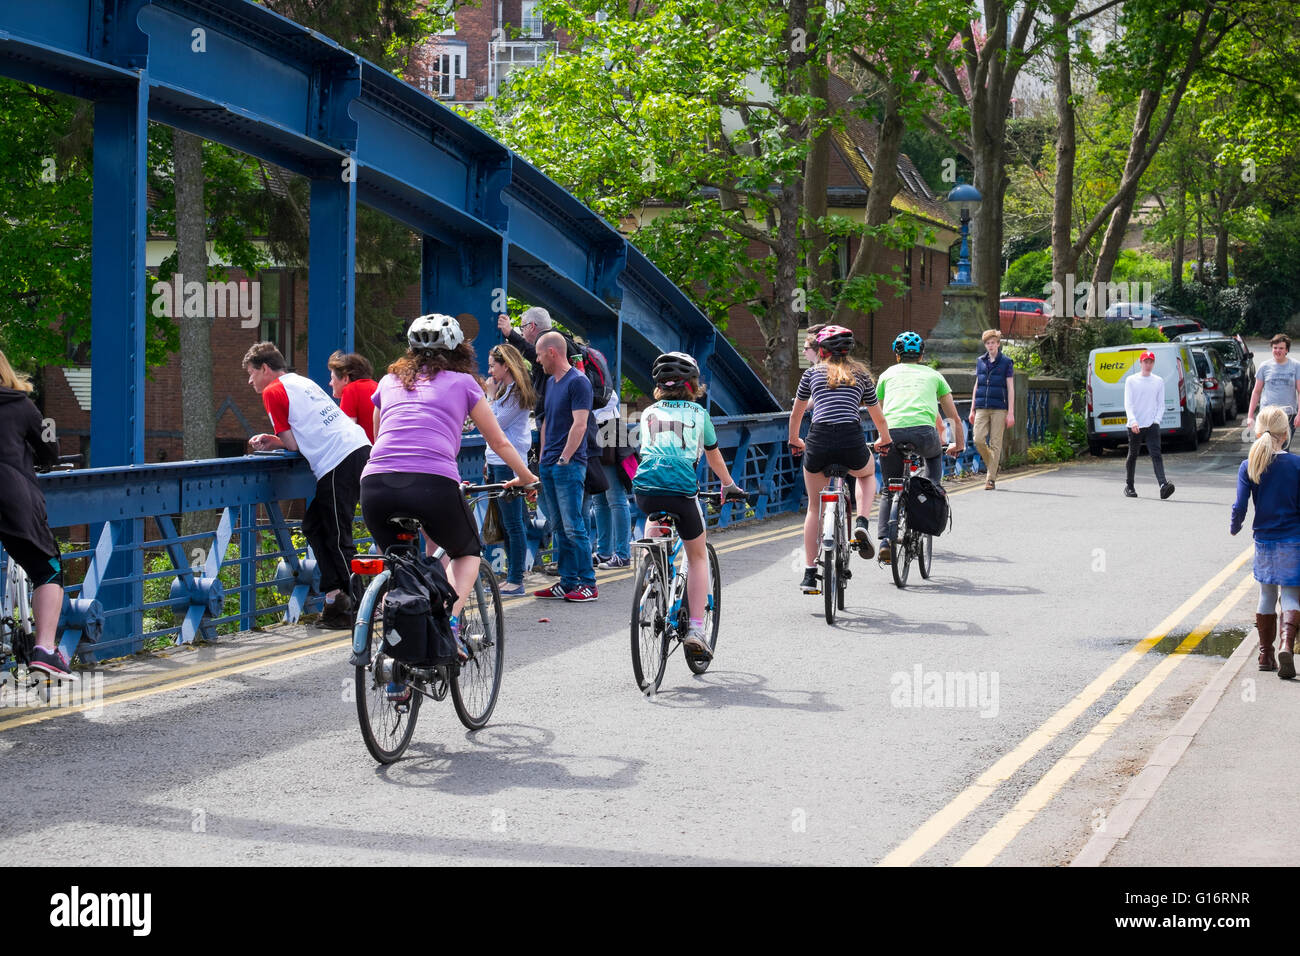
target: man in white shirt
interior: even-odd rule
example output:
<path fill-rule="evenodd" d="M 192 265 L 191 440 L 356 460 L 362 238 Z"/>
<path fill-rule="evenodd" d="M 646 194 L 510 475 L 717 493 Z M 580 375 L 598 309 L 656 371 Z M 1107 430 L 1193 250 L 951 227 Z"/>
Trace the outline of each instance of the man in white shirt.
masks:
<path fill-rule="evenodd" d="M 1156 356 L 1150 351 L 1144 351 L 1139 359 L 1140 374 L 1128 376 L 1125 382 L 1125 405 L 1129 435 L 1129 449 L 1126 464 L 1127 479 L 1124 494 L 1129 497 L 1138 497 L 1134 487 L 1135 468 L 1141 445 L 1144 441 L 1149 452 L 1162 499 L 1167 499 L 1175 490 L 1174 484 L 1166 480 L 1161 454 L 1160 425 L 1164 413 L 1165 395 L 1165 383 L 1161 376 L 1152 374 Z"/>
<path fill-rule="evenodd" d="M 353 536 L 353 518 L 359 498 L 361 473 L 368 460 L 371 445 L 362 427 L 345 415 L 316 382 L 288 371 L 284 358 L 271 342 L 258 342 L 243 357 L 250 385 L 261 395 L 275 434 L 254 434 L 248 443 L 254 451 L 285 449 L 302 453 L 317 480 L 316 493 L 303 515 L 302 530 L 321 569 L 321 588 L 325 595 L 325 608 L 318 625 L 332 629 L 352 628 L 353 602 L 349 591 L 350 563 L 356 552 Z"/>

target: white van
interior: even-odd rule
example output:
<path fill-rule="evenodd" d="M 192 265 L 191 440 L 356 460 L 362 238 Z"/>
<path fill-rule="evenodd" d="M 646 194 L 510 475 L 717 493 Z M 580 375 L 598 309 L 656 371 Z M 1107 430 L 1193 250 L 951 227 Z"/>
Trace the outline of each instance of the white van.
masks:
<path fill-rule="evenodd" d="M 1127 415 L 1124 402 L 1125 380 L 1129 375 L 1140 374 L 1139 357 L 1144 351 L 1151 351 L 1156 357 L 1153 373 L 1162 377 L 1165 383 L 1165 410 L 1161 425 L 1162 442 L 1173 436 L 1185 441 L 1194 451 L 1200 441 L 1209 439 L 1212 427 L 1207 401 L 1188 343 L 1172 342 L 1125 345 L 1093 350 L 1089 355 L 1086 392 L 1088 445 L 1092 455 L 1101 455 L 1103 447 L 1128 444 Z"/>

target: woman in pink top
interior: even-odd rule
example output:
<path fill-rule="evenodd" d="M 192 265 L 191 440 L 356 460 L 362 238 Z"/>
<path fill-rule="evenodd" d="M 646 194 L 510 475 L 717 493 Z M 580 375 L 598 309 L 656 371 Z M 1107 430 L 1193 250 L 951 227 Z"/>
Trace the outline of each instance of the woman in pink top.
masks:
<path fill-rule="evenodd" d="M 443 548 L 450 559 L 448 576 L 459 597 L 452 611 L 454 623 L 478 576 L 481 548 L 478 529 L 461 489 L 457 460 L 465 418 L 471 418 L 488 444 L 517 475 L 507 485 L 529 484 L 538 480 L 503 433 L 492 412 L 475 371 L 477 367 L 474 354 L 455 318 L 435 313 L 417 318 L 408 332 L 409 352 L 392 364 L 372 397 L 376 440 L 361 480 L 361 514 L 380 549 L 386 549 L 396 542 L 396 530 L 387 523 L 396 514 L 418 517 L 429 541 Z"/>

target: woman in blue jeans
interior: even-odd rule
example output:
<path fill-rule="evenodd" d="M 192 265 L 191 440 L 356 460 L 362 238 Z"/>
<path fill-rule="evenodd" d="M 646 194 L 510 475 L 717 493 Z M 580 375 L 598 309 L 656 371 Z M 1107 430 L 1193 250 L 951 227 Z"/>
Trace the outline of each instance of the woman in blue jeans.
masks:
<path fill-rule="evenodd" d="M 621 395 L 615 392 L 606 406 L 595 413 L 599 449 L 602 461 L 601 465 L 609 485 L 607 491 L 594 495 L 592 500 L 597 536 L 596 566 L 603 569 L 627 567 L 630 563 L 630 539 L 631 517 L 627 490 L 619 476 L 623 449 L 618 445 Z"/>
<path fill-rule="evenodd" d="M 513 345 L 500 344 L 489 351 L 489 378 L 486 386 L 492 411 L 507 438 L 518 453 L 526 460 L 531 446 L 531 431 L 529 416 L 536 402 L 536 395 L 522 355 Z M 524 525 L 525 505 L 522 496 L 497 500 L 500 510 L 507 554 L 507 584 L 501 590 L 502 596 L 524 595 L 523 577 L 526 559 L 527 541 Z M 486 453 L 489 482 L 508 482 L 515 473 L 490 447 Z"/>

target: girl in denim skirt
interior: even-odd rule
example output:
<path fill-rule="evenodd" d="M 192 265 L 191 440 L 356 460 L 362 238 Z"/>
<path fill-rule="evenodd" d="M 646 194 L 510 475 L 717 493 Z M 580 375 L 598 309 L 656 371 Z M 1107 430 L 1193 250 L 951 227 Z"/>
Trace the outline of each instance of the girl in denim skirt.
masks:
<path fill-rule="evenodd" d="M 1256 619 L 1260 645 L 1258 665 L 1260 671 L 1277 670 L 1279 678 L 1292 679 L 1296 674 L 1293 658 L 1296 633 L 1300 623 L 1300 457 L 1281 450 L 1289 438 L 1288 417 L 1284 409 L 1271 405 L 1260 412 L 1255 425 L 1257 437 L 1238 472 L 1237 493 L 1231 516 L 1230 533 L 1236 535 L 1243 525 L 1248 497 L 1254 502 L 1253 536 L 1255 543 L 1254 574 L 1261 587 Z M 1281 643 L 1275 661 L 1273 645 L 1278 623 L 1277 605 L 1280 596 L 1282 611 Z"/>

